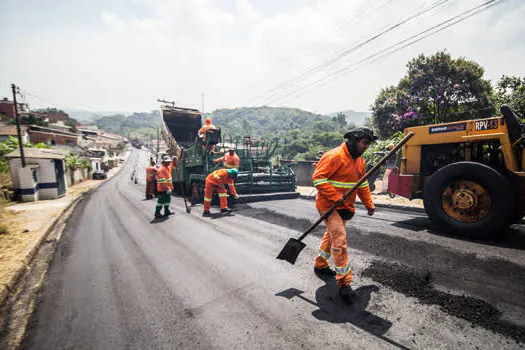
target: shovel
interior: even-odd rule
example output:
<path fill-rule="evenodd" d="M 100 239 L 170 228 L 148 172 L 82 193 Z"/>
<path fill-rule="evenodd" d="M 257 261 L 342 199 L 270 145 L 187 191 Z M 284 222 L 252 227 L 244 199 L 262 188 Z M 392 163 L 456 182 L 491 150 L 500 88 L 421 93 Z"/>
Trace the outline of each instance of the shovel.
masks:
<path fill-rule="evenodd" d="M 301 251 L 305 248 L 306 244 L 301 241 L 315 229 L 318 225 L 332 214 L 339 203 L 336 203 L 325 213 L 304 233 L 297 239 L 291 238 L 282 250 L 277 257 L 277 259 L 288 261 L 289 263 L 294 264 Z M 392 156 L 415 134 L 410 132 L 387 154 L 356 183 L 350 190 L 346 192 L 341 200 L 342 201 L 346 200 L 361 184 L 367 180 L 367 178 Z"/>

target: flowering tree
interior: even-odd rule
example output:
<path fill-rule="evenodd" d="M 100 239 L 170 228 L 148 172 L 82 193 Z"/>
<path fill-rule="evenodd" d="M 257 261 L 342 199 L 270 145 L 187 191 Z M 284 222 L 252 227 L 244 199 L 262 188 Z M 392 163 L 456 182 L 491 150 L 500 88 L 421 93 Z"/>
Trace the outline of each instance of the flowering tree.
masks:
<path fill-rule="evenodd" d="M 489 80 L 483 79 L 484 69 L 478 64 L 463 58 L 453 59 L 447 52 L 439 52 L 431 56 L 420 55 L 412 60 L 407 64 L 408 71 L 406 76 L 401 79 L 397 86 L 392 86 L 381 91 L 372 106 L 374 126 L 382 137 L 388 137 L 397 131 L 410 126 L 431 124 L 487 117 L 493 115 L 495 111 L 491 103 L 492 88 Z"/>

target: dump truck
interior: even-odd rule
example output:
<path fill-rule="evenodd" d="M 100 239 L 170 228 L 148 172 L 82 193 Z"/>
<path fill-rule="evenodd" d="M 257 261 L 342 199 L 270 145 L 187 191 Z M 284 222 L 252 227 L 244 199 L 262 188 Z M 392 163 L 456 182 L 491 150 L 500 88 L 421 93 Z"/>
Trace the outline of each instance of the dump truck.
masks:
<path fill-rule="evenodd" d="M 497 117 L 415 127 L 405 129 L 405 135 L 411 132 L 415 135 L 403 146 L 399 166 L 389 176 L 389 192 L 411 199 L 419 198 L 423 200 L 425 210 L 432 223 L 443 233 L 473 238 L 484 238 L 500 234 L 506 230 L 508 226 L 521 220 L 525 215 L 525 127 L 508 106 L 501 106 L 501 116 Z"/>
<path fill-rule="evenodd" d="M 177 168 L 173 170 L 172 177 L 176 191 L 191 198 L 193 204 L 203 201 L 205 181 L 207 175 L 222 166 L 213 161 L 222 156 L 230 147 L 234 147 L 236 152 L 240 159 L 239 174 L 235 184 L 238 193 L 245 202 L 264 200 L 298 198 L 299 194 L 296 190 L 295 174 L 291 168 L 287 166 L 278 167 L 273 165 L 271 160 L 278 148 L 278 140 L 271 140 L 253 139 L 249 136 L 237 137 L 228 136 L 223 139 L 222 129 L 208 130 L 205 143 L 198 136 L 198 131 L 202 125 L 202 117 L 199 110 L 178 107 L 171 105 L 162 105 L 162 135 L 167 144 L 168 154 L 177 157 Z"/>

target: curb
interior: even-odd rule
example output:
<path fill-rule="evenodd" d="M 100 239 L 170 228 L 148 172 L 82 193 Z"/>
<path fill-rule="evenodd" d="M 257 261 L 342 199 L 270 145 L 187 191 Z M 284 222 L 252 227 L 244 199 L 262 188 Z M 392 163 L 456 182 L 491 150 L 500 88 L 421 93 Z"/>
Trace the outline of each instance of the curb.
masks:
<path fill-rule="evenodd" d="M 24 258 L 22 259 L 19 267 L 7 282 L 2 286 L 0 286 L 0 306 L 2 306 L 7 300 L 11 292 L 13 292 L 17 284 L 24 273 L 28 268 L 43 242 L 46 240 L 49 235 L 56 227 L 59 221 L 62 219 L 66 222 L 74 211 L 72 210 L 66 218 L 62 217 L 63 213 L 64 213 L 71 209 L 74 209 L 83 197 L 85 193 L 72 201 L 57 217 L 41 236 L 33 244 L 27 251 Z"/>
<path fill-rule="evenodd" d="M 21 263 L 14 273 L 4 285 L 0 285 L 0 307 L 2 307 L 16 287 L 20 279 L 28 268 L 43 242 L 45 241 L 52 231 L 56 228 L 58 223 L 63 220 L 65 224 L 73 213 L 76 206 L 84 197 L 97 189 L 106 182 L 112 179 L 122 171 L 125 163 L 124 162 L 117 171 L 111 178 L 101 182 L 91 189 L 81 194 L 69 204 L 63 210 L 46 230 L 33 244 L 27 251 L 24 258 L 21 259 Z M 66 218 L 61 216 L 68 211 L 70 211 Z"/>
<path fill-rule="evenodd" d="M 403 211 L 426 214 L 426 212 L 424 208 L 415 207 L 407 206 L 394 205 L 390 204 L 378 203 L 374 203 L 375 208 L 381 208 L 393 210 Z M 301 200 L 302 199 L 309 200 L 315 200 L 315 196 L 310 196 L 300 195 Z M 365 206 L 360 202 L 355 201 L 355 205 L 363 207 Z"/>

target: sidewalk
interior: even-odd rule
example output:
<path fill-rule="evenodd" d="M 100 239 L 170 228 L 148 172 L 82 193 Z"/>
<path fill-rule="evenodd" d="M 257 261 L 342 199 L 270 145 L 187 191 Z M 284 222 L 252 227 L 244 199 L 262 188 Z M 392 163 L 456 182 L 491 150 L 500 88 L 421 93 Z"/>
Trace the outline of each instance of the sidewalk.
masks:
<path fill-rule="evenodd" d="M 33 202 L 11 204 L 7 202 L 0 203 L 0 223 L 5 225 L 6 233 L 0 233 L 0 292 L 18 271 L 21 264 L 27 264 L 26 257 L 44 237 L 55 222 L 70 205 L 85 193 L 105 182 L 98 180 L 87 180 L 68 188 L 66 194 L 61 198 L 54 200 L 45 200 Z M 125 162 L 112 169 L 108 173 L 108 179 L 114 176 L 121 168 Z M 129 151 L 123 156 L 127 159 Z M 0 298 L 0 304 L 4 301 Z"/>
<path fill-rule="evenodd" d="M 382 195 L 378 194 L 378 193 L 382 187 L 382 181 L 378 180 L 375 182 L 376 186 L 376 190 L 372 194 L 373 201 L 377 206 L 386 207 L 390 207 L 402 209 L 413 208 L 419 210 L 424 210 L 423 201 L 422 199 L 409 200 L 403 197 L 397 196 L 395 198 L 391 198 L 387 195 Z M 317 193 L 315 187 L 301 186 L 297 186 L 297 191 L 301 193 L 301 197 L 306 197 L 310 199 L 314 199 Z M 362 204 L 357 196 L 356 201 L 357 204 Z"/>

